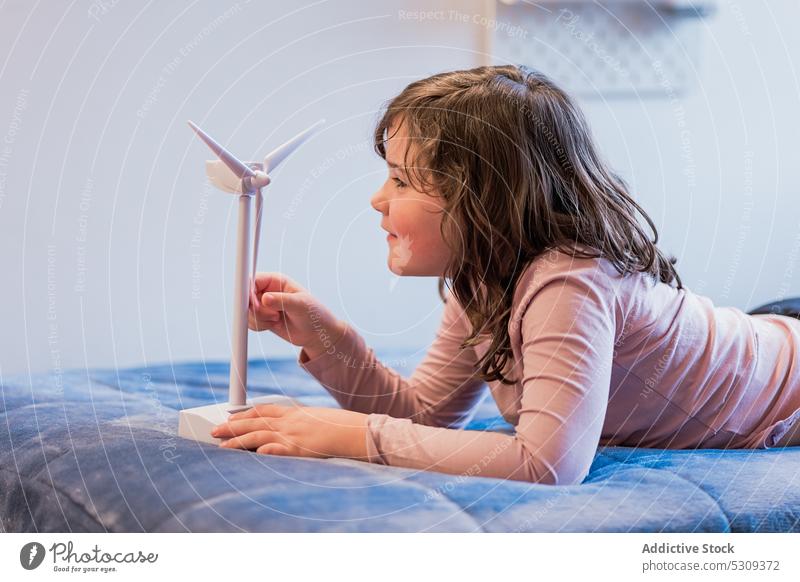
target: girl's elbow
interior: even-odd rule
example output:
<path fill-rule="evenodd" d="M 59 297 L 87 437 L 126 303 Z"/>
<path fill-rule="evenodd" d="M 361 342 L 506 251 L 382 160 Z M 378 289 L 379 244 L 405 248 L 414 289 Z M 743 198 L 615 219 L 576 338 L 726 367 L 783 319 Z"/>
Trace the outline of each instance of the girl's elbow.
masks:
<path fill-rule="evenodd" d="M 573 464 L 566 464 L 563 466 L 559 467 L 557 471 L 552 471 L 550 479 L 552 485 L 565 486 L 581 485 L 588 475 L 589 469 L 591 468 Z"/>
<path fill-rule="evenodd" d="M 580 485 L 588 475 L 590 467 L 567 458 L 556 461 L 548 460 L 544 455 L 535 455 L 528 453 L 523 470 L 527 480 L 534 483 L 557 486 L 565 486 Z"/>
<path fill-rule="evenodd" d="M 584 481 L 586 474 L 577 474 L 569 472 L 558 472 L 548 471 L 543 474 L 526 480 L 537 484 L 555 486 L 570 486 L 579 485 Z"/>

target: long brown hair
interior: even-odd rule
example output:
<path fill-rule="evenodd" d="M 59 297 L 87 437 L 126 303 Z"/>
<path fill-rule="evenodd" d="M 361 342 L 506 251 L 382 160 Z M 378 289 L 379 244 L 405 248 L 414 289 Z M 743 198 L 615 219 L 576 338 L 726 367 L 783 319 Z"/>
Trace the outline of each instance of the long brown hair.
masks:
<path fill-rule="evenodd" d="M 452 258 L 438 284 L 443 302 L 446 282 L 455 298 L 463 307 L 473 329 L 461 348 L 481 342 L 483 333 L 492 336 L 491 346 L 478 364 L 481 379 L 513 384 L 502 373 L 512 355 L 508 328 L 514 289 L 524 268 L 547 249 L 562 249 L 579 258 L 606 257 L 621 275 L 641 271 L 668 285 L 676 279 L 678 289 L 683 287 L 672 256 L 668 259 L 657 247 L 658 233 L 652 220 L 630 195 L 625 182 L 607 166 L 598 153 L 584 116 L 567 94 L 541 73 L 522 66 L 503 65 L 445 72 L 412 83 L 388 104 L 374 132 L 374 149 L 385 159 L 385 144 L 392 123 L 404 124 L 416 148 L 415 159 L 404 163 L 415 189 L 444 197 L 444 211 L 441 228 L 443 238 L 452 251 Z M 638 210 L 654 233 L 651 241 L 635 216 Z M 590 249 L 575 249 L 575 242 Z"/>

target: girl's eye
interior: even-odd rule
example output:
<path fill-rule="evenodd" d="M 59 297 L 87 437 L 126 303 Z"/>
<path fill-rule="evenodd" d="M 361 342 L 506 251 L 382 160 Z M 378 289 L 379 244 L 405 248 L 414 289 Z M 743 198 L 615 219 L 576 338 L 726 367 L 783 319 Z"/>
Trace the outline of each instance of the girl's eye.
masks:
<path fill-rule="evenodd" d="M 404 188 L 406 185 L 403 181 L 398 178 L 393 178 L 393 180 L 398 188 Z"/>

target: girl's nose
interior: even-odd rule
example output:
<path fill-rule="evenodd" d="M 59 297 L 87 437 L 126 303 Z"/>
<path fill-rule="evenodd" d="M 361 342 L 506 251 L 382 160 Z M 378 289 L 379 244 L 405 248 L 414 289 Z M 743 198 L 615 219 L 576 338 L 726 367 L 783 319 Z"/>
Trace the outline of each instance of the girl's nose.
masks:
<path fill-rule="evenodd" d="M 388 202 L 383 194 L 383 189 L 380 189 L 373 195 L 370 201 L 371 206 L 377 211 L 383 214 L 388 214 Z"/>

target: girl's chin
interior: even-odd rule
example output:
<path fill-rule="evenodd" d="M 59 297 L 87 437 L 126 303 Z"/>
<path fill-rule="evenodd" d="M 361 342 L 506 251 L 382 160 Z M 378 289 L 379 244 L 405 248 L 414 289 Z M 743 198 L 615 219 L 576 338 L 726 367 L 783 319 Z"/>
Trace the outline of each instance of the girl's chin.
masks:
<path fill-rule="evenodd" d="M 393 266 L 390 260 L 389 269 L 389 270 L 394 274 L 398 276 L 403 276 L 408 275 L 408 271 L 404 268 L 398 267 Z"/>
<path fill-rule="evenodd" d="M 438 277 L 442 276 L 441 274 L 425 268 L 418 265 L 414 266 L 409 264 L 400 265 L 394 264 L 392 258 L 388 262 L 389 270 L 394 274 L 400 277 Z"/>

